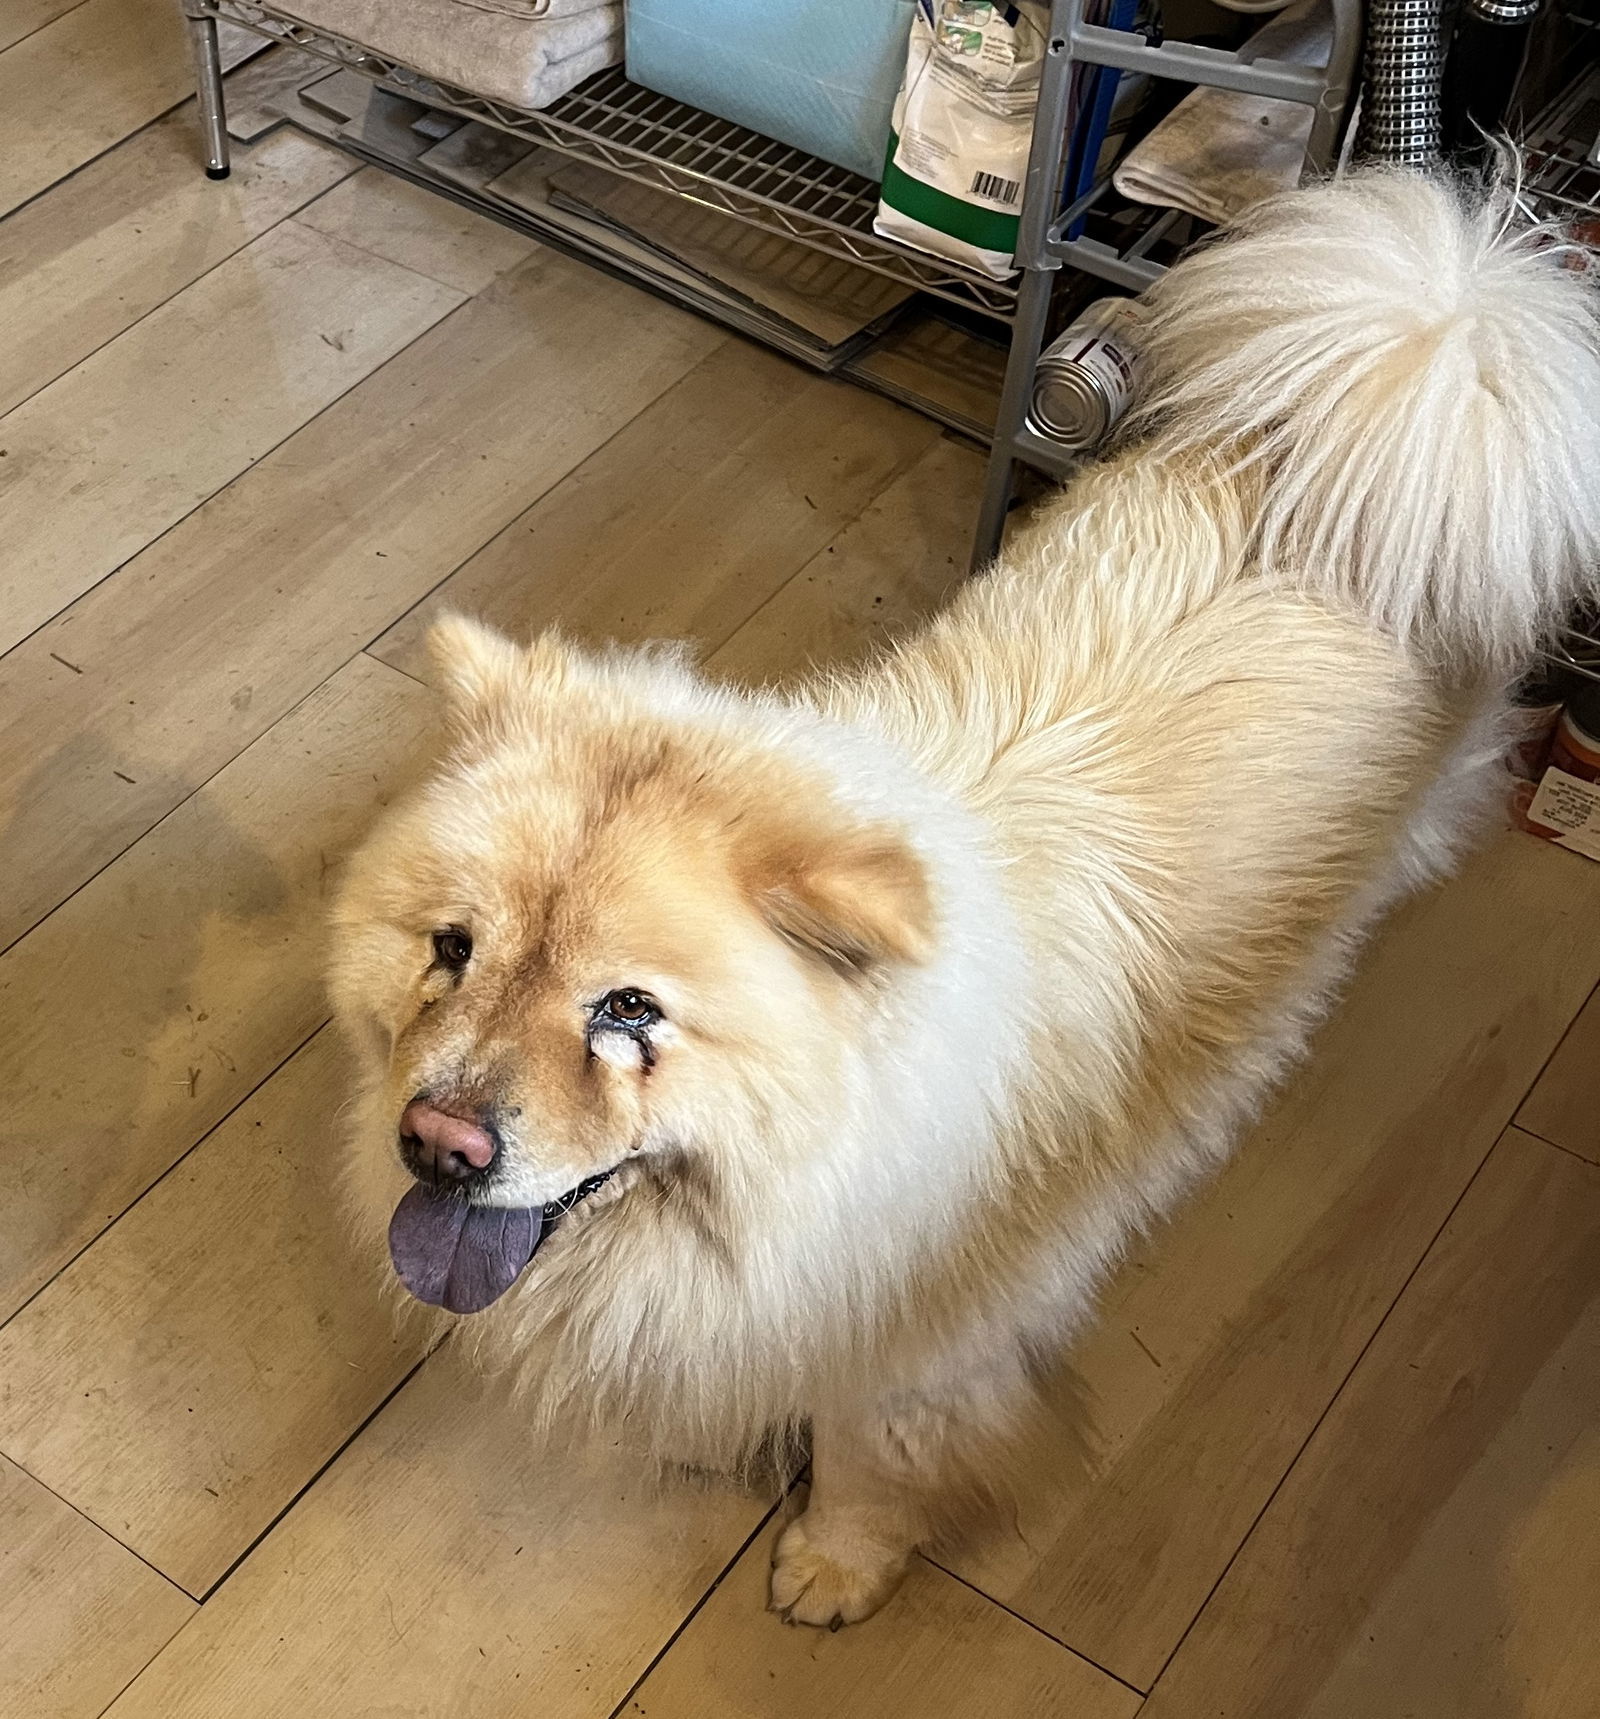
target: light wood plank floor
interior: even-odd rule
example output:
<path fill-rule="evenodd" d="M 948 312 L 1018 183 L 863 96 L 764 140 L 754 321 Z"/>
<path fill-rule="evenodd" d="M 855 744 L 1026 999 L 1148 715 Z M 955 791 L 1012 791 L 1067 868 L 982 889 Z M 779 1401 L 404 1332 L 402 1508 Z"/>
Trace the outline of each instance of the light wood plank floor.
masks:
<path fill-rule="evenodd" d="M 1600 1321 L 1600 867 L 1508 832 L 1384 931 L 1308 1064 L 1220 1179 L 1127 1264 L 1097 1329 L 1064 1366 L 1016 1521 L 922 1563 L 888 1612 L 840 1636 L 782 1629 L 761 1607 L 770 1541 L 799 1500 L 706 1485 L 652 1495 L 606 1447 L 551 1461 L 421 1315 L 400 1324 L 350 1291 L 335 1220 L 303 1195 L 348 1078 L 319 989 L 320 919 L 341 854 L 422 753 L 436 713 L 420 635 L 444 603 L 522 630 L 557 621 L 582 637 L 692 637 L 722 676 L 773 679 L 853 657 L 936 608 L 960 579 L 983 463 L 899 407 L 831 382 L 288 132 L 260 138 L 221 187 L 200 177 L 182 41 L 165 0 L 0 0 L 0 744 L 0 1712 L 8 1719 L 516 1716 L 544 1719 L 1008 1719 L 1573 1719 L 1600 1711 L 1597 1393 Z"/>

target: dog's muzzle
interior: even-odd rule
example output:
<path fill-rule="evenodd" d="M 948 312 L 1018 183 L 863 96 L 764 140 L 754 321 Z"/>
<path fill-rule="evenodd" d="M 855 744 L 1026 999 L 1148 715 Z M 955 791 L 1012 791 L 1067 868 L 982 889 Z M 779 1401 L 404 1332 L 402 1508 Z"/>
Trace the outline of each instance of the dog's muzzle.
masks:
<path fill-rule="evenodd" d="M 507 1291 L 570 1209 L 606 1182 L 614 1172 L 607 1169 L 540 1208 L 506 1208 L 472 1205 L 458 1188 L 418 1182 L 399 1202 L 389 1225 L 389 1248 L 395 1271 L 417 1300 L 463 1315 L 484 1310 Z M 473 1167 L 468 1174 L 479 1175 L 489 1167 Z"/>

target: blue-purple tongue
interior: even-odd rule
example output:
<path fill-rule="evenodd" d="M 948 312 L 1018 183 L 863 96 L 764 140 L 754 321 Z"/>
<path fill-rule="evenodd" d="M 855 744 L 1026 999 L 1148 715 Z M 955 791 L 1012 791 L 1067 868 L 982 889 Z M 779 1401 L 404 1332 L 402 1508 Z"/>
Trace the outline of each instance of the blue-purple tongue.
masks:
<path fill-rule="evenodd" d="M 485 1309 L 505 1293 L 532 1258 L 552 1223 L 545 1210 L 472 1206 L 459 1196 L 438 1194 L 420 1184 L 412 1187 L 397 1205 L 389 1227 L 389 1247 L 395 1270 L 412 1295 L 423 1303 L 466 1315 Z"/>

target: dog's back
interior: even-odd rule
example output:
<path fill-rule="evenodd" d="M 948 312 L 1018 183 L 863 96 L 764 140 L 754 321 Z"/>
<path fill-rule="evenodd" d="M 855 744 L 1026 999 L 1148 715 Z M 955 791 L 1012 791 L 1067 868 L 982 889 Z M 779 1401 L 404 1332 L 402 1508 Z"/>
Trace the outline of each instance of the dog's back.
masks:
<path fill-rule="evenodd" d="M 1090 1115 L 1106 1170 L 1147 1177 L 1153 1206 L 1228 1143 L 1237 1114 L 1300 1043 L 1355 935 L 1392 894 L 1440 869 L 1477 830 L 1502 784 L 1504 681 L 1560 620 L 1600 562 L 1600 366 L 1593 293 L 1544 234 L 1512 227 L 1509 190 L 1481 196 L 1412 173 L 1374 172 L 1265 203 L 1234 233 L 1183 262 L 1153 293 L 1150 392 L 1130 446 L 1071 486 L 928 631 L 834 695 L 835 707 L 885 727 L 986 819 L 1002 852 L 1026 942 L 1049 985 L 1032 1066 L 1046 1101 L 1025 1157 L 1082 1133 L 1070 1123 Z M 1195 1149 L 1167 1157 L 1175 1132 Z"/>

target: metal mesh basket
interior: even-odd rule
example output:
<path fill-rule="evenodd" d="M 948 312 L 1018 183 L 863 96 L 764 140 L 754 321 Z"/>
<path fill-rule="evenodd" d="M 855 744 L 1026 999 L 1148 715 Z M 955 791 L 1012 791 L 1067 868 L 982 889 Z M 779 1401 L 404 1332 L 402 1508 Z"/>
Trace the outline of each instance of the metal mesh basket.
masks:
<path fill-rule="evenodd" d="M 527 110 L 431 79 L 425 73 L 364 45 L 310 26 L 251 0 L 192 0 L 192 10 L 281 41 L 409 92 L 428 106 L 451 111 L 668 192 L 995 318 L 1009 320 L 1015 309 L 1016 287 L 876 235 L 872 229 L 880 188 L 871 181 L 768 137 L 632 83 L 618 67 L 597 74 L 543 110 Z"/>

